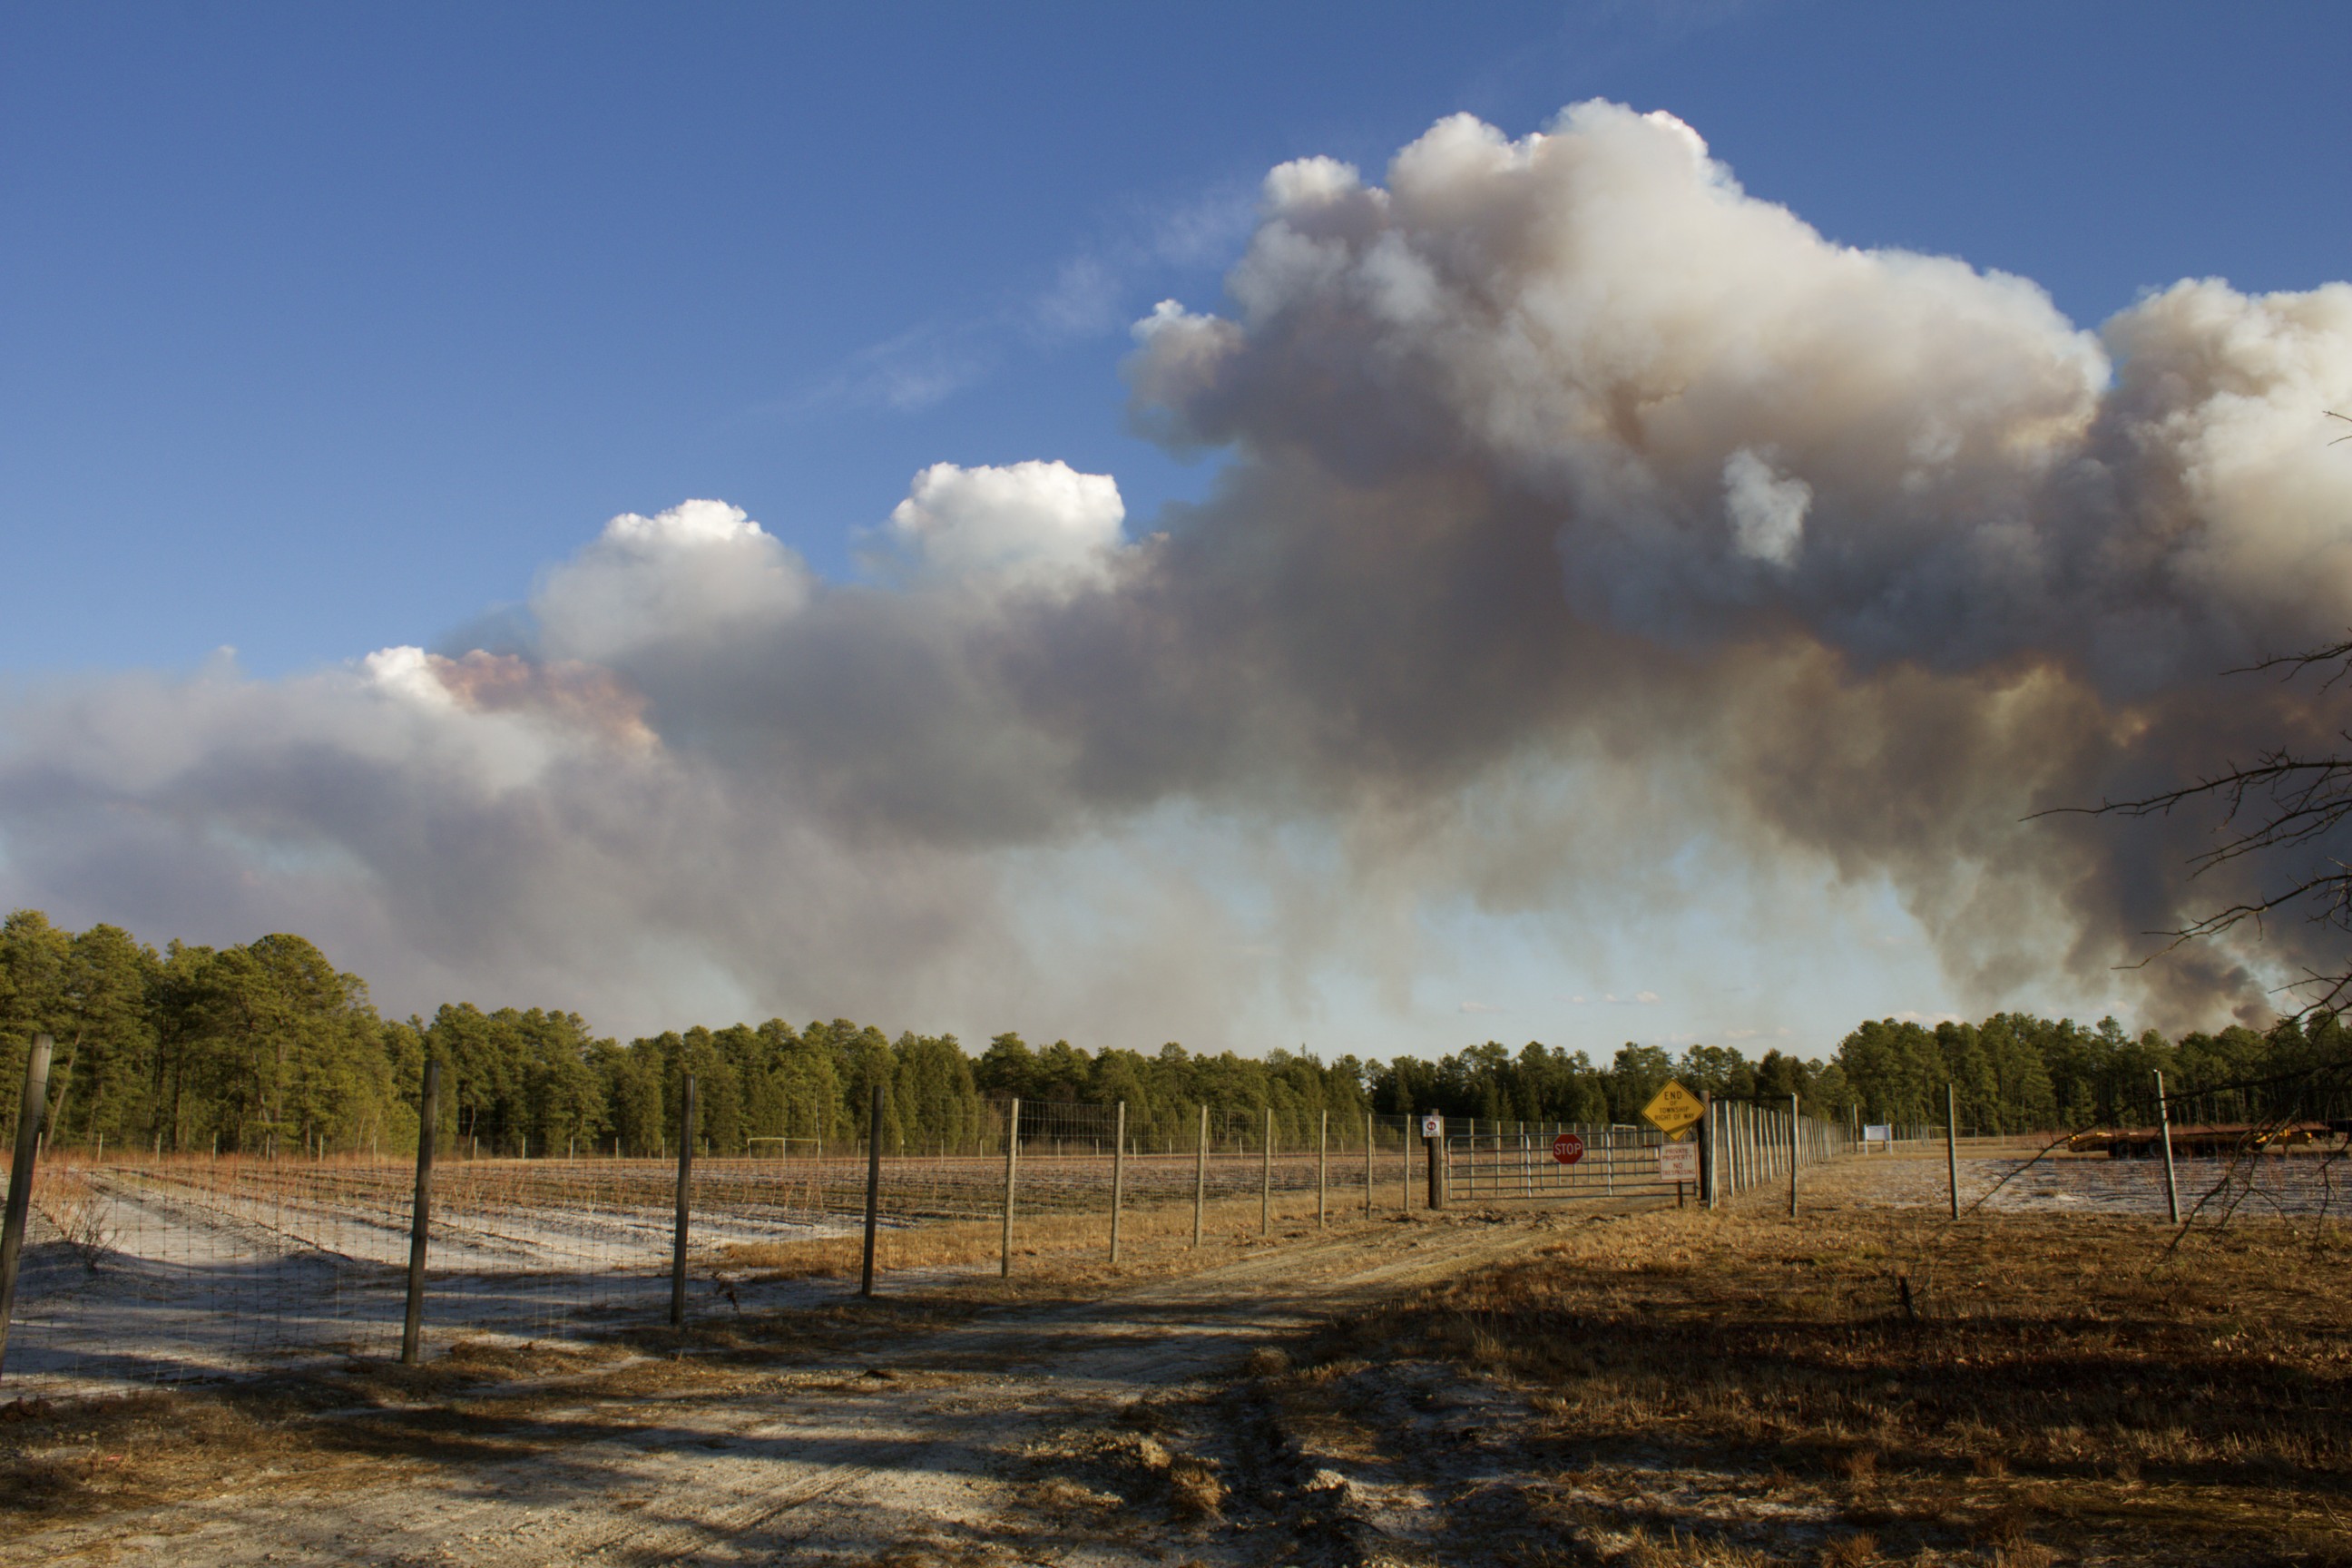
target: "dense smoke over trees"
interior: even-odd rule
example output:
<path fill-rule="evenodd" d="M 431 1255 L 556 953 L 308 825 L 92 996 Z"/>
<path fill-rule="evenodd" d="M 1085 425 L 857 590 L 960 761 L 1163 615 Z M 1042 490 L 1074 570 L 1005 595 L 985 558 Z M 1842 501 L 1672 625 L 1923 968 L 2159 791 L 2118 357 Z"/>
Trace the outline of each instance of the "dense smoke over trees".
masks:
<path fill-rule="evenodd" d="M 499 616 L 307 673 L 258 679 L 221 659 L 194 673 L 27 680 L 0 696 L 0 901 L 205 934 L 295 926 L 352 958 L 403 1011 L 489 990 L 570 997 L 635 1031 L 693 1015 L 906 1012 L 982 1034 L 1031 1003 L 1103 1038 L 1139 1018 L 1194 1043 L 1297 1038 L 1306 996 L 1349 994 L 1402 1017 L 1413 983 L 1462 966 L 1459 919 L 1501 922 L 1578 967 L 1628 916 L 1670 927 L 1723 899 L 1891 898 L 1926 937 L 1952 994 L 1985 1009 L 2021 995 L 2135 995 L 2129 1010 L 2169 1028 L 2269 1021 L 2279 984 L 2333 963 L 2337 931 L 2237 930 L 2141 970 L 2149 938 L 2352 859 L 2352 821 L 2289 843 L 2275 867 L 2226 859 L 2189 882 L 2216 813 L 2025 818 L 2053 807 L 2151 798 L 2270 748 L 2320 753 L 2345 730 L 2341 690 L 2215 679 L 2278 649 L 2326 646 L 2352 623 L 2352 475 L 2324 410 L 2352 408 L 2352 284 L 2252 295 L 2211 279 L 2175 282 L 2088 330 L 2029 280 L 1945 258 L 1848 247 L 1752 194 L 1673 116 L 1587 101 L 1528 136 L 1451 116 L 1373 172 L 1312 157 L 1275 167 L 1222 297 L 1163 301 L 1139 321 L 1125 375 L 1137 426 L 1216 468 L 1198 500 L 1129 519 L 1114 478 L 1049 458 L 927 468 L 863 541 L 858 572 L 831 578 L 737 505 L 709 497 L 614 517 Z M 1820 951 L 1822 906 L 1749 928 L 1753 952 Z M 1701 888 L 1657 873 L 1694 852 L 1716 868 Z"/>
<path fill-rule="evenodd" d="M 1606 1062 L 1535 1041 L 1515 1050 L 1491 1040 L 1433 1060 L 1196 1054 L 1171 1041 L 1150 1052 L 997 1036 L 974 1056 L 953 1035 L 887 1034 L 848 1020 L 697 1027 L 621 1042 L 595 1037 L 577 1014 L 453 1004 L 404 1022 L 379 1017 L 364 985 L 302 937 L 274 933 L 243 947 L 147 946 L 109 924 L 71 933 L 28 910 L 0 923 L 0 1112 L 13 1114 L 26 1041 L 45 1030 L 57 1040 L 48 1111 L 52 1140 L 68 1145 L 251 1152 L 398 1149 L 411 1142 L 423 1062 L 444 1063 L 443 1133 L 487 1153 L 655 1152 L 672 1145 L 682 1075 L 697 1077 L 702 1145 L 717 1153 L 741 1153 L 751 1138 L 855 1139 L 876 1083 L 886 1088 L 886 1143 L 912 1150 L 964 1145 L 984 1126 L 989 1099 L 1129 1105 L 1130 1129 L 1148 1145 L 1187 1145 L 1200 1107 L 1256 1118 L 1270 1107 L 1285 1142 L 1311 1139 L 1323 1111 L 1346 1127 L 1368 1111 L 1627 1124 L 1668 1077 L 1716 1096 L 1780 1100 L 1797 1092 L 1819 1114 L 1905 1123 L 1938 1120 L 1948 1082 L 1967 1130 L 2016 1132 L 2131 1120 L 2143 1112 L 2154 1069 L 2183 1089 L 2255 1079 L 2352 1055 L 2352 1039 L 2332 1016 L 2179 1037 L 2001 1012 L 1979 1024 L 1864 1021 L 1825 1062 L 1696 1043 L 1679 1054 L 1629 1041 Z"/>

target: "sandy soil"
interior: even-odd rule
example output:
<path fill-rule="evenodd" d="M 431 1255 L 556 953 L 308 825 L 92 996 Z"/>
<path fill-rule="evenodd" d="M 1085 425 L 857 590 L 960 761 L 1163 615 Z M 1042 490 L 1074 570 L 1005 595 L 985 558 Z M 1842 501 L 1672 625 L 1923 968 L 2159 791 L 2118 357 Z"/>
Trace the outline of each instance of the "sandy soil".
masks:
<path fill-rule="evenodd" d="M 1496 1266 L 1589 1258 L 1591 1306 L 1623 1344 L 1672 1364 L 1675 1335 L 1722 1323 L 1786 1344 L 1874 1342 L 1895 1310 L 1890 1268 L 1920 1284 L 1925 1327 L 1895 1352 L 1917 1359 L 1983 1352 L 1942 1322 L 2000 1278 L 1975 1262 L 1937 1265 L 1855 1247 L 1898 1210 L 1895 1233 L 1945 1235 L 1942 1159 L 1872 1159 L 1807 1173 L 1820 1221 L 1779 1218 L 1780 1194 L 1751 1192 L 1726 1216 L 1576 1204 L 1246 1227 L 1216 1237 L 1204 1256 L 1163 1240 L 1126 1268 L 1040 1258 L 1029 1279 L 947 1270 L 890 1280 L 885 1300 L 858 1304 L 838 1280 L 742 1281 L 725 1304 L 699 1296 L 700 1326 L 685 1337 L 624 1328 L 599 1349 L 463 1341 L 422 1373 L 368 1363 L 228 1393 L 152 1394 L 112 1424 L 25 1409 L 6 1502 L 15 1522 L 0 1563 L 1404 1564 L 1621 1561 L 1634 1565 L 1900 1561 L 2010 1567 L 2058 1561 L 2039 1542 L 2087 1505 L 2130 1520 L 2129 1551 L 2082 1561 L 2220 1561 L 2164 1554 L 2161 1506 L 2131 1458 L 1993 1468 L 1909 1453 L 1895 1416 L 1800 1442 L 1775 1403 L 1789 1394 L 1718 1345 L 1706 1421 L 1740 1435 L 1728 1445 L 1689 1415 L 1610 1446 L 1560 1437 L 1594 1373 L 1563 1341 L 1560 1367 L 1517 1364 L 1480 1300 L 1556 1312 L 1564 1288 L 1496 1298 L 1483 1281 Z M 2086 1214 L 2083 1230 L 2159 1245 L 2142 1222 L 2151 1173 L 2136 1162 L 2040 1165 L 1998 1189 L 2047 1215 L 2069 1194 L 2123 1213 Z M 2305 1461 L 2255 1456 L 2199 1507 L 2263 1508 L 2263 1476 Z M 1782 1295 L 1747 1297 L 1737 1268 L 1693 1270 L 1696 1254 L 1774 1253 Z M 1963 1161 L 1963 1200 L 1990 1193 L 2019 1163 L 1991 1154 Z M 1848 1377 L 1899 1414 L 1918 1370 Z M 1674 1412 L 1682 1394 L 1643 1371 L 1615 1397 Z M 1990 1316 L 1979 1334 L 2026 1354 L 2045 1336 Z M 2070 1415 L 2038 1440 L 2090 1444 L 2105 1429 Z M 2324 1531 L 2334 1479 L 2296 1502 Z M 2136 1270 L 2110 1284 L 2125 1306 L 2153 1296 Z M 1849 1303 L 1817 1268 L 1835 1265 L 1864 1282 Z M 1690 1279 L 1723 1281 L 1721 1299 L 1683 1301 Z M 2276 1166 L 2270 1177 L 2299 1184 L 2317 1166 Z M 2034 1285 L 2011 1288 L 2023 1304 L 2055 1300 Z"/>
<path fill-rule="evenodd" d="M 1139 1282 L 1087 1298 L 983 1302 L 963 1321 L 893 1332 L 887 1308 L 872 1323 L 872 1347 L 764 1367 L 740 1357 L 629 1362 L 571 1377 L 509 1383 L 457 1402 L 465 1427 L 439 1452 L 255 1475 L 196 1496 L 20 1534 L 0 1550 L 0 1562 L 471 1563 L 1244 1563 L 1331 1560 L 1311 1488 L 1248 1394 L 1251 1358 L 1342 1310 L 1507 1256 L 1559 1216 L 1525 1215 L 1502 1222 L 1463 1216 L 1357 1224 L 1324 1236 L 1308 1229 L 1199 1275 Z M 354 1423 L 400 1415 L 380 1404 L 351 1413 Z"/>

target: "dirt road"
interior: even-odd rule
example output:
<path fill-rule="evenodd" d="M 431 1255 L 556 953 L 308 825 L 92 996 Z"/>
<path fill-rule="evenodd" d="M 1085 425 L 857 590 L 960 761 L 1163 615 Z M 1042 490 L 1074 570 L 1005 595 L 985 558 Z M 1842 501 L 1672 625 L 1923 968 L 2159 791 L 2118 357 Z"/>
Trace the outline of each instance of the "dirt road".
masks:
<path fill-rule="evenodd" d="M 166 1562 L 190 1568 L 262 1563 L 556 1564 L 816 1563 L 1299 1563 L 1352 1559 L 1312 1483 L 1252 1394 L 1251 1371 L 1279 1366 L 1284 1339 L 1357 1306 L 1523 1250 L 1558 1215 L 1507 1219 L 1400 1219 L 1304 1236 L 1196 1274 L 1116 1287 L 1076 1300 L 967 1304 L 946 1323 L 912 1304 L 895 1332 L 885 1317 L 814 1355 L 695 1354 L 646 1358 L 321 1414 L 309 1424 L 318 1445 L 348 1449 L 333 1465 L 289 1464 L 263 1450 L 253 1473 L 190 1497 L 16 1535 L 0 1552 L 5 1563 Z M 383 1428 L 404 1422 L 414 1442 L 386 1444 Z"/>

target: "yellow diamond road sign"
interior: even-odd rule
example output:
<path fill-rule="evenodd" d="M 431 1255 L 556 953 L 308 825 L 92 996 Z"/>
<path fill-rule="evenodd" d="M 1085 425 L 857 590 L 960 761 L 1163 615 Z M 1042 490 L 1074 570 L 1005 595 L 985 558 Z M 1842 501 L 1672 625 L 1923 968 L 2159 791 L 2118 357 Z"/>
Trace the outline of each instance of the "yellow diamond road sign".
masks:
<path fill-rule="evenodd" d="M 1643 1110 L 1643 1117 L 1672 1137 L 1699 1121 L 1704 1114 L 1702 1103 L 1677 1081 L 1669 1080 Z"/>

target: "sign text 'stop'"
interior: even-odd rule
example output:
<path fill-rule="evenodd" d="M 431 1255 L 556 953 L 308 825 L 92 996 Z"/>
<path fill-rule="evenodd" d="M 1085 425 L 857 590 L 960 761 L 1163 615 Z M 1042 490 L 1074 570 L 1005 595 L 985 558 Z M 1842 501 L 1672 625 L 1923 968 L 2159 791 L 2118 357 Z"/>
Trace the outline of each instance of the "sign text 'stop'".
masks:
<path fill-rule="evenodd" d="M 1674 1134 L 1699 1121 L 1704 1114 L 1703 1104 L 1678 1082 L 1669 1079 L 1640 1113 L 1647 1121 L 1670 1135 Z"/>

